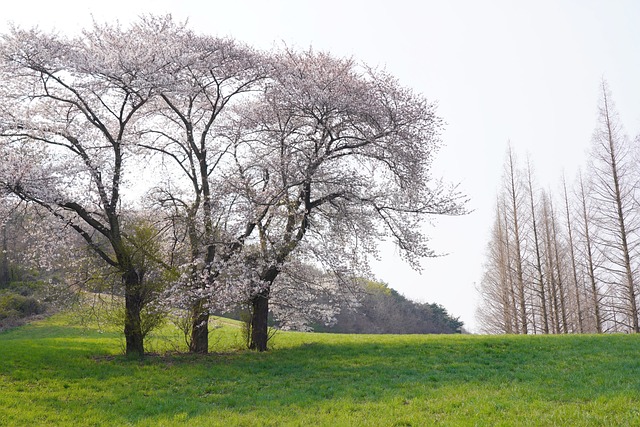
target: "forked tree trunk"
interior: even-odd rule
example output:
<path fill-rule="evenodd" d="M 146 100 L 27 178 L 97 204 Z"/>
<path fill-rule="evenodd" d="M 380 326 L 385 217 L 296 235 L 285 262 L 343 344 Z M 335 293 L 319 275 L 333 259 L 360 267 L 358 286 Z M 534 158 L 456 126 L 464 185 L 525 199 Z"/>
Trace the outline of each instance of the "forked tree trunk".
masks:
<path fill-rule="evenodd" d="M 123 274 L 123 279 L 125 287 L 125 319 L 124 332 L 126 344 L 126 356 L 142 358 L 144 355 L 144 337 L 142 329 L 141 314 L 143 303 L 143 297 L 141 293 L 142 287 L 141 279 L 135 270 L 131 270 Z"/>

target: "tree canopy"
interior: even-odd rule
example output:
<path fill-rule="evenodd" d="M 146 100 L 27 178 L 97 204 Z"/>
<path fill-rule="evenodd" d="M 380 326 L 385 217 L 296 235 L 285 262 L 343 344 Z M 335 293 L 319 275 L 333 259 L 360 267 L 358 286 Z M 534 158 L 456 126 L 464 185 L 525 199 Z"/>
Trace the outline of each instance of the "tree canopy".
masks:
<path fill-rule="evenodd" d="M 234 41 L 197 34 L 168 17 L 145 16 L 128 28 L 98 23 L 75 38 L 14 28 L 0 42 L 0 71 L 4 85 L 0 89 L 0 188 L 47 211 L 51 217 L 74 230 L 106 265 L 120 273 L 125 304 L 126 353 L 143 355 L 142 310 L 151 303 L 147 273 L 151 263 L 181 276 L 164 291 L 165 304 L 189 312 L 191 351 L 206 352 L 208 315 L 214 310 L 245 303 L 251 315 L 251 348 L 267 350 L 269 301 L 279 285 L 301 290 L 300 272 L 322 269 L 323 281 L 345 286 L 368 270 L 368 260 L 382 239 L 395 243 L 406 260 L 417 269 L 420 258 L 433 256 L 422 223 L 432 215 L 463 215 L 466 201 L 456 188 L 430 176 L 431 164 L 439 146 L 442 123 L 433 103 L 399 83 L 391 74 L 349 58 L 337 58 L 328 53 L 285 49 L 262 53 Z M 157 242 L 140 244 L 140 211 L 155 211 L 152 229 Z"/>

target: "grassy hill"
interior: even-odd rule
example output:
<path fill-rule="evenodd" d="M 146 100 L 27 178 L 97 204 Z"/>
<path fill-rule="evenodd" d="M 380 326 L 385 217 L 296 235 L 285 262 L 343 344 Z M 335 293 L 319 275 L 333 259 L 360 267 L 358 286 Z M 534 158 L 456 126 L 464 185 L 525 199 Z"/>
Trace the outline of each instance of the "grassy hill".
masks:
<path fill-rule="evenodd" d="M 278 333 L 273 340 L 272 352 L 261 354 L 241 350 L 240 326 L 230 321 L 211 333 L 216 353 L 203 357 L 173 353 L 151 356 L 142 361 L 127 360 L 121 354 L 122 343 L 118 335 L 76 325 L 70 317 L 58 316 L 0 334 L 0 426 L 181 426 L 235 426 L 329 425 L 334 426 L 513 425 L 640 425 L 640 335 L 581 336 L 483 336 L 357 335 Z M 179 337 L 168 327 L 149 344 L 157 350 L 170 350 L 179 344 Z"/>

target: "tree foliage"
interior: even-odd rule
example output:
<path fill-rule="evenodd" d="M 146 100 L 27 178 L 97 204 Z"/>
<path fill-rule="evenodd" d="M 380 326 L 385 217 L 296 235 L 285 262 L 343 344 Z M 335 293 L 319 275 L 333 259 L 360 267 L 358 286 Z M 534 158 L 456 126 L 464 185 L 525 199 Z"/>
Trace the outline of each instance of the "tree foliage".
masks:
<path fill-rule="evenodd" d="M 407 261 L 417 269 L 420 258 L 433 256 L 422 223 L 433 216 L 465 214 L 465 196 L 430 175 L 431 164 L 439 146 L 442 124 L 433 104 L 404 86 L 386 71 L 322 52 L 281 49 L 270 53 L 258 52 L 235 41 L 197 34 L 168 17 L 145 16 L 127 28 L 97 24 L 73 38 L 14 27 L 0 42 L 0 160 L 0 188 L 45 211 L 50 218 L 75 231 L 102 262 L 119 275 L 124 301 L 124 329 L 127 355 L 144 354 L 144 314 L 156 300 L 163 300 L 165 310 L 178 308 L 188 315 L 190 351 L 208 352 L 208 314 L 244 303 L 250 311 L 250 348 L 267 350 L 267 323 L 271 301 L 285 313 L 284 307 L 315 307 L 317 316 L 329 318 L 329 311 L 312 304 L 298 304 L 314 289 L 347 286 L 368 270 L 367 262 L 381 240 L 393 241 Z M 161 270 L 180 279 L 161 280 Z"/>
<path fill-rule="evenodd" d="M 383 283 L 368 280 L 359 282 L 360 297 L 355 305 L 344 302 L 338 305 L 340 310 L 335 316 L 335 321 L 329 325 L 319 324 L 314 326 L 314 330 L 327 332 L 348 333 L 417 334 L 449 334 L 462 332 L 463 322 L 451 316 L 443 306 L 433 303 L 419 303 L 409 300 Z"/>

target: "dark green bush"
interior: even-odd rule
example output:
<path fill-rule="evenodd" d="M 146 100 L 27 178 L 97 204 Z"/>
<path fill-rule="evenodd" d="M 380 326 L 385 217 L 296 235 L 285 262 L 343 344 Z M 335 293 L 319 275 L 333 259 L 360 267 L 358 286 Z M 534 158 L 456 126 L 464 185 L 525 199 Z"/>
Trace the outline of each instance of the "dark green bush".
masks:
<path fill-rule="evenodd" d="M 22 318 L 43 313 L 45 309 L 44 305 L 32 296 L 25 296 L 18 293 L 4 291 L 0 296 L 0 319 L 15 318 Z"/>
<path fill-rule="evenodd" d="M 12 293 L 19 294 L 25 296 L 29 296 L 35 293 L 43 290 L 47 286 L 46 282 L 42 281 L 13 281 L 4 285 L 2 288 Z"/>

